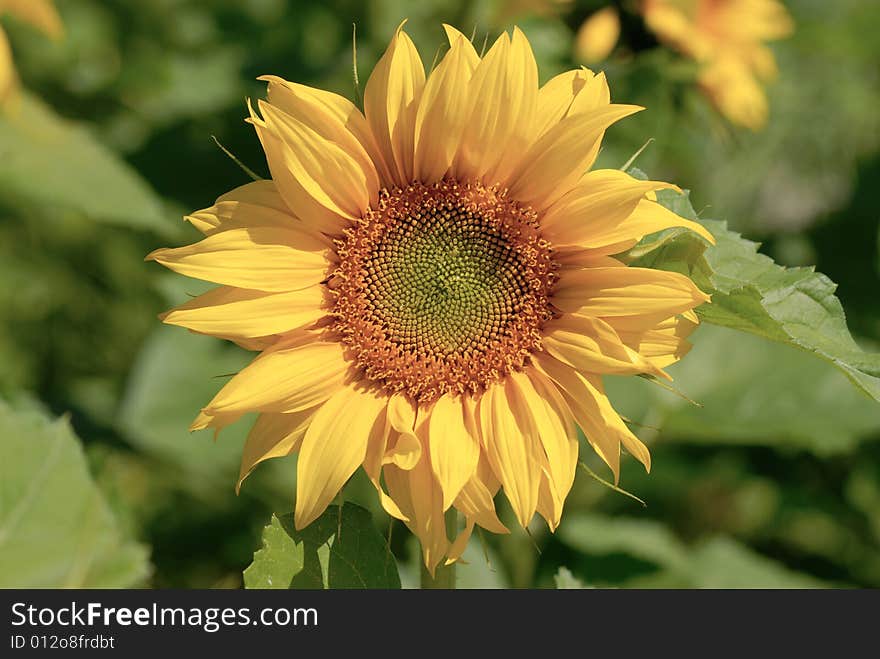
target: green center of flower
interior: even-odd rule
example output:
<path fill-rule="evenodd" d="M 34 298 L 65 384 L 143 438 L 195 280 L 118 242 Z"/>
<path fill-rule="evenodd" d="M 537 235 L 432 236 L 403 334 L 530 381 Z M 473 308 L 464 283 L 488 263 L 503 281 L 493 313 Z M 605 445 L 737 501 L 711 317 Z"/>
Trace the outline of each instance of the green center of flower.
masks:
<path fill-rule="evenodd" d="M 337 327 L 365 375 L 391 392 L 402 391 L 423 402 L 447 392 L 476 393 L 511 370 L 522 366 L 529 353 L 539 345 L 541 325 L 554 315 L 547 299 L 556 275 L 548 243 L 539 236 L 536 213 L 508 199 L 502 192 L 479 185 L 443 181 L 430 187 L 415 183 L 405 190 L 383 191 L 379 204 L 339 242 L 339 267 L 330 283 L 336 297 Z"/>

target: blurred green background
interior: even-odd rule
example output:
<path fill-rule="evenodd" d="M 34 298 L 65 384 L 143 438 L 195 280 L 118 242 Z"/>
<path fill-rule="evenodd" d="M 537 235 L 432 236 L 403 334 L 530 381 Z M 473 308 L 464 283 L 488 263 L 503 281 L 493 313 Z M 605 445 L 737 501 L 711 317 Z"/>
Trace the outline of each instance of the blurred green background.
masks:
<path fill-rule="evenodd" d="M 212 135 L 258 173 L 266 175 L 265 161 L 251 128 L 244 123 L 245 98 L 264 94 L 256 76 L 269 73 L 352 96 L 352 24 L 356 24 L 361 84 L 403 17 L 428 66 L 442 43 L 441 20 L 483 39 L 516 22 L 532 41 L 543 81 L 572 66 L 572 35 L 584 18 L 606 2 L 461 2 L 225 0 L 57 0 L 67 34 L 53 43 L 28 27 L 4 18 L 26 95 L 14 115 L 0 121 L 0 395 L 0 504 L 8 504 L 0 529 L 0 585 L 238 587 L 271 513 L 292 510 L 296 464 L 291 458 L 262 465 L 236 498 L 233 489 L 248 418 L 223 432 L 216 443 L 209 432 L 186 432 L 197 411 L 250 356 L 230 344 L 161 325 L 155 315 L 207 286 L 169 273 L 142 257 L 157 246 L 194 242 L 198 235 L 180 217 L 249 179 L 213 142 Z M 557 535 L 540 525 L 508 537 L 474 536 L 459 577 L 462 586 L 552 587 L 556 585 L 705 587 L 880 586 L 880 409 L 831 366 L 797 350 L 727 330 L 704 326 L 694 336 L 695 349 L 673 372 L 678 388 L 703 405 L 699 408 L 642 380 L 609 382 L 612 399 L 651 447 L 655 464 L 650 477 L 631 458 L 624 461 L 620 485 L 646 502 L 645 506 L 580 472 Z M 617 168 L 650 138 L 655 139 L 636 164 L 651 175 L 691 189 L 695 209 L 763 242 L 763 251 L 785 265 L 813 264 L 835 281 L 853 333 L 867 348 L 880 343 L 880 208 L 874 196 L 880 173 L 880 4 L 858 0 L 789 0 L 797 32 L 774 47 L 782 73 L 769 90 L 772 117 L 764 132 L 732 130 L 682 74 L 683 61 L 657 43 L 634 19 L 627 19 L 619 49 L 604 64 L 615 100 L 649 108 L 610 130 L 599 165 Z M 390 537 L 406 585 L 417 583 L 415 542 L 399 524 Z M 371 508 L 384 534 L 390 529 L 361 474 L 347 487 L 345 496 Z M 586 458 L 591 468 L 606 477 L 597 459 Z"/>

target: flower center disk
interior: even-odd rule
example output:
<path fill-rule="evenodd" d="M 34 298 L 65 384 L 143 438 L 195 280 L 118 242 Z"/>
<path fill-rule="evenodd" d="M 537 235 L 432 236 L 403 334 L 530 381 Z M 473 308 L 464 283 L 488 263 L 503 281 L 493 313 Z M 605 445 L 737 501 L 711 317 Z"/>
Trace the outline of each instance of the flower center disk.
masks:
<path fill-rule="evenodd" d="M 442 181 L 431 186 L 415 183 L 405 189 L 383 190 L 378 205 L 338 241 L 339 265 L 330 283 L 335 299 L 336 326 L 356 363 L 368 378 L 390 392 L 404 392 L 420 402 L 430 402 L 445 393 L 478 393 L 510 371 L 521 368 L 532 351 L 540 347 L 541 326 L 554 315 L 548 299 L 557 274 L 549 243 L 540 236 L 536 212 L 509 199 L 503 192 L 474 183 Z"/>

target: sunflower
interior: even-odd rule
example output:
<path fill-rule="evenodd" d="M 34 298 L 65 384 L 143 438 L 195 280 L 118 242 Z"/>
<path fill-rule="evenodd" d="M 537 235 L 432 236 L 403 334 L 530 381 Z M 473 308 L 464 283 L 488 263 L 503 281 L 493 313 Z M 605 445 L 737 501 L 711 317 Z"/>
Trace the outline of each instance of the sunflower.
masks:
<path fill-rule="evenodd" d="M 767 101 L 761 82 L 772 80 L 778 74 L 774 56 L 765 43 L 788 36 L 793 31 L 793 23 L 785 7 L 777 0 L 642 0 L 641 9 L 648 27 L 664 42 L 700 63 L 698 83 L 719 111 L 734 123 L 756 130 L 765 125 L 768 113 Z"/>
<path fill-rule="evenodd" d="M 43 32 L 52 38 L 58 39 L 62 33 L 62 24 L 51 0 L 0 0 L 0 16 L 8 13 L 22 21 L 30 24 Z M 12 55 L 8 40 L 4 31 L 0 26 L 0 104 L 4 103 L 11 98 L 17 86 L 17 78 L 13 64 Z"/>
<path fill-rule="evenodd" d="M 601 385 L 603 374 L 664 374 L 663 369 L 688 351 L 687 337 L 698 321 L 691 309 L 709 299 L 685 275 L 627 266 L 615 257 L 647 234 L 671 227 L 686 227 L 711 240 L 705 229 L 652 202 L 653 192 L 673 185 L 636 179 L 618 170 L 591 170 L 606 127 L 642 108 L 611 103 L 606 79 L 583 68 L 560 74 L 539 88 L 537 67 L 528 41 L 519 28 L 500 36 L 482 58 L 463 34 L 446 25 L 450 48 L 430 75 L 401 24 L 368 80 L 363 111 L 341 96 L 267 75 L 268 99 L 250 108 L 250 118 L 266 155 L 271 177 L 235 189 L 186 219 L 207 236 L 193 245 L 157 250 L 147 257 L 183 274 L 221 285 L 164 314 L 164 322 L 237 342 L 260 353 L 202 409 L 191 429 L 222 428 L 250 412 L 260 413 L 245 443 L 238 486 L 260 461 L 298 452 L 295 521 L 299 529 L 316 519 L 361 465 L 386 511 L 418 535 L 428 569 L 460 556 L 475 525 L 505 534 L 493 500 L 501 488 L 523 527 L 539 512 L 555 530 L 576 471 L 579 427 L 617 479 L 622 446 L 648 468 L 649 452 L 614 411 Z M 448 537 L 443 518 L 451 508 L 462 514 L 464 529 Z"/>

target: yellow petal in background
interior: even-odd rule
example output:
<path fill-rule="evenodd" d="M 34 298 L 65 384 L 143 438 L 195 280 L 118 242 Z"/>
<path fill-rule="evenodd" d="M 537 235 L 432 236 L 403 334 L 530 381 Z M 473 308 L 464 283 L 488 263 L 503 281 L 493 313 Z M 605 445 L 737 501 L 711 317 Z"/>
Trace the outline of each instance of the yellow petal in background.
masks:
<path fill-rule="evenodd" d="M 376 424 L 384 421 L 381 414 L 385 408 L 385 400 L 372 394 L 346 387 L 334 394 L 315 414 L 303 438 L 297 465 L 297 490 L 295 512 L 295 524 L 297 529 L 302 529 L 320 516 L 348 479 L 364 461 L 369 440 Z"/>
<path fill-rule="evenodd" d="M 616 45 L 619 38 L 621 28 L 619 15 L 616 8 L 610 6 L 597 11 L 584 21 L 577 33 L 575 39 L 575 59 L 586 64 L 591 64 L 602 61 L 608 57 Z"/>
<path fill-rule="evenodd" d="M 11 98 L 16 87 L 17 79 L 13 63 L 11 48 L 5 33 L 0 26 L 0 107 Z"/>
<path fill-rule="evenodd" d="M 209 236 L 197 243 L 183 247 L 158 249 L 147 256 L 146 260 L 153 260 L 181 274 L 195 278 L 236 287 L 273 292 L 299 290 L 315 285 L 325 279 L 328 265 L 322 254 L 304 251 L 292 247 L 301 237 L 301 233 L 271 226 L 223 231 Z"/>
<path fill-rule="evenodd" d="M 398 28 L 387 49 L 370 76 L 365 89 L 364 105 L 367 122 L 397 185 L 405 186 L 413 179 L 414 136 L 416 115 L 425 83 L 424 67 L 417 50 L 411 39 L 402 29 L 402 23 Z"/>
<path fill-rule="evenodd" d="M 52 1 L 48 0 L 1 0 L 0 5 L 0 14 L 7 12 L 13 15 L 18 19 L 31 25 L 53 39 L 59 39 L 63 34 L 63 25 Z"/>

